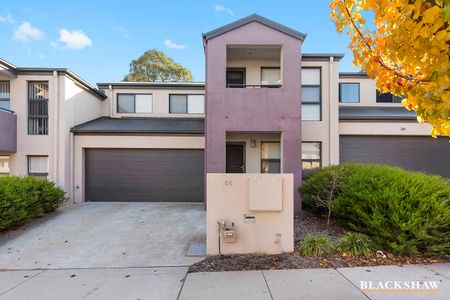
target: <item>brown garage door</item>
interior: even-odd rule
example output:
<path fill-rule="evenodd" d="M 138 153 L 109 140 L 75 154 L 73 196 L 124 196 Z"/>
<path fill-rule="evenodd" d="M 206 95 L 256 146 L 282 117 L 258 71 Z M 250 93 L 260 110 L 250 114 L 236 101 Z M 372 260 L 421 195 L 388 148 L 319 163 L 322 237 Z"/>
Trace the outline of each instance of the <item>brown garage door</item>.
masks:
<path fill-rule="evenodd" d="M 405 137 L 391 136 L 387 137 L 379 136 L 340 136 L 340 162 L 371 162 L 375 163 L 399 166 L 407 169 L 427 172 L 447 177 L 450 177 L 450 145 L 447 138 L 442 138 L 434 139 L 430 137 Z"/>
<path fill-rule="evenodd" d="M 86 201 L 162 202 L 203 202 L 204 194 L 204 171 L 203 150 L 159 149 L 85 149 L 85 181 Z"/>

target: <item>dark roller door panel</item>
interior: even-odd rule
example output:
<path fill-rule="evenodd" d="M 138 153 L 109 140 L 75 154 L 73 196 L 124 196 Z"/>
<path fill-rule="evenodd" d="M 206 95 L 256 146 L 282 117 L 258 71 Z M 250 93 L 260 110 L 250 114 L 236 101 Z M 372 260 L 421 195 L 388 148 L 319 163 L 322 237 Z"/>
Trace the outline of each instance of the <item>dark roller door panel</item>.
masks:
<path fill-rule="evenodd" d="M 204 194 L 204 157 L 203 150 L 157 149 L 85 149 L 85 173 L 86 201 L 163 202 L 203 202 Z"/>
<path fill-rule="evenodd" d="M 441 138 L 435 139 L 431 137 L 401 137 L 391 136 L 387 137 L 379 136 L 340 136 L 340 162 L 371 162 L 375 163 L 399 166 L 409 170 L 424 171 L 428 173 L 437 174 L 446 177 L 450 177 L 450 145 L 447 138 Z"/>

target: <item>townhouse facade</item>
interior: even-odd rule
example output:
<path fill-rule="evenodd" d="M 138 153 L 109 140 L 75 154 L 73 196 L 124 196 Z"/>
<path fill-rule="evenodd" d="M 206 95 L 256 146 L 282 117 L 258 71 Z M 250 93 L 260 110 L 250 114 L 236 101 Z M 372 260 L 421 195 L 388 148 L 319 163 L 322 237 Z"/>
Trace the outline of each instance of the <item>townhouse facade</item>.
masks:
<path fill-rule="evenodd" d="M 394 165 L 450 177 L 450 145 L 445 138 L 431 139 L 429 125 L 417 123 L 414 113 L 403 108 L 398 97 L 377 93 L 374 81 L 362 73 L 338 72 L 342 54 L 308 54 L 300 51 L 307 35 L 257 15 L 252 15 L 202 35 L 206 61 L 206 82 L 105 82 L 93 87 L 69 70 L 57 68 L 22 68 L 0 59 L 0 174 L 44 176 L 62 187 L 73 202 L 106 201 L 205 202 L 207 175 L 235 173 L 260 174 L 292 174 L 292 193 L 296 210 L 302 206 L 297 189 L 303 179 L 312 169 L 345 162 L 370 162 Z"/>

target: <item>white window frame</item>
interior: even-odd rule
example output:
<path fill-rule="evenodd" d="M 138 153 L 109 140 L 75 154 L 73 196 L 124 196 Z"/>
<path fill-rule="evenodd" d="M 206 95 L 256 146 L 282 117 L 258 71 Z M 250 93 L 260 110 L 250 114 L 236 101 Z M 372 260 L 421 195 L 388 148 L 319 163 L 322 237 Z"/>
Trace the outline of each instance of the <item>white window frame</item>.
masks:
<path fill-rule="evenodd" d="M 278 174 L 282 172 L 282 167 L 281 160 L 282 154 L 281 152 L 282 150 L 280 141 L 261 141 L 260 146 L 260 168 L 260 172 L 263 173 L 271 173 L 269 172 L 265 172 L 263 168 L 263 166 L 264 162 L 271 163 L 271 162 L 276 163 L 278 163 L 280 167 L 279 173 L 272 173 L 274 174 Z M 263 157 L 263 145 L 265 144 L 269 145 L 272 144 L 278 144 L 278 156 L 274 157 Z"/>
<path fill-rule="evenodd" d="M 48 156 L 42 155 L 28 155 L 27 158 L 27 172 L 29 176 L 43 177 L 46 178 L 48 177 L 49 163 L 49 161 Z M 45 169 L 43 170 L 37 171 L 33 171 L 31 167 L 32 161 L 35 158 L 43 159 L 45 158 L 46 160 L 45 165 Z"/>
<path fill-rule="evenodd" d="M 305 88 L 317 88 L 319 91 L 319 98 L 318 102 L 304 101 L 302 100 L 302 121 L 322 121 L 322 68 L 320 67 L 316 67 L 312 66 L 310 67 L 303 67 L 301 71 L 302 71 L 302 89 Z M 317 119 L 308 119 L 304 118 L 304 114 L 303 112 L 306 111 L 305 107 L 318 107 L 319 111 L 319 118 Z M 307 70 L 318 70 L 319 72 L 319 80 L 318 82 L 309 80 L 308 76 L 304 76 L 306 75 Z"/>
<path fill-rule="evenodd" d="M 203 94 L 169 94 L 169 114 L 204 114 L 205 108 L 205 95 Z M 171 97 L 173 96 L 185 96 L 186 101 L 185 106 L 185 112 L 172 112 L 171 109 Z M 193 99 L 198 96 L 202 96 L 203 100 L 202 111 L 196 110 L 195 112 L 189 109 L 195 106 L 189 104 L 190 102 L 190 97 L 192 101 Z"/>
<path fill-rule="evenodd" d="M 322 142 L 320 141 L 302 141 L 302 151 L 301 156 L 302 154 L 301 163 L 302 164 L 301 166 L 303 175 L 307 175 L 310 172 L 316 168 L 308 169 L 303 168 L 303 162 L 317 162 L 319 163 L 319 167 L 318 168 L 322 167 Z M 319 146 L 319 159 L 313 159 L 305 158 L 303 157 L 304 153 L 304 144 L 318 144 Z"/>
<path fill-rule="evenodd" d="M 8 156 L 2 156 L 4 155 L 0 156 L 0 161 L 2 161 L 1 165 L 6 164 L 5 168 L 4 166 L 0 167 L 0 176 L 8 176 L 10 172 L 10 165 L 9 167 L 10 161 L 10 157 Z M 4 163 L 5 162 L 7 163 Z"/>
<path fill-rule="evenodd" d="M 119 114 L 152 114 L 153 112 L 153 94 L 149 93 L 118 93 L 116 96 L 116 112 Z M 120 112 L 119 109 L 119 99 L 121 95 L 129 96 L 133 96 L 134 100 L 134 111 L 132 112 Z M 137 97 L 140 96 L 150 96 L 149 111 L 137 111 Z"/>

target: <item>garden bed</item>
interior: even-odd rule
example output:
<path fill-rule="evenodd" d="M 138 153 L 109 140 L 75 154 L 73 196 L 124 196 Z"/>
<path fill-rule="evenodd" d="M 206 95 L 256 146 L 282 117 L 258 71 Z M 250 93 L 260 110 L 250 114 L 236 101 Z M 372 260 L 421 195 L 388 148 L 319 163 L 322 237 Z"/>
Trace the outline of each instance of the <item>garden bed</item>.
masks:
<path fill-rule="evenodd" d="M 306 210 L 302 210 L 294 215 L 294 242 L 296 245 L 300 242 L 306 237 L 310 235 L 314 235 L 323 234 L 327 235 L 332 241 L 336 241 L 345 233 L 345 229 L 340 226 L 332 219 L 329 226 L 327 226 L 327 221 L 325 217 L 321 217 Z"/>
<path fill-rule="evenodd" d="M 189 269 L 189 273 L 198 272 L 240 271 L 245 270 L 269 270 L 292 269 L 325 268 L 336 268 L 366 266 L 389 265 L 426 264 L 445 262 L 450 262 L 450 257 L 436 257 L 414 256 L 415 257 L 387 255 L 386 259 L 379 255 L 375 255 L 364 257 L 343 257 L 339 255 L 332 255 L 325 258 L 311 258 L 300 255 L 297 251 L 291 254 L 269 255 L 251 255 L 215 256 L 209 257 L 193 265 Z"/>
<path fill-rule="evenodd" d="M 189 268 L 189 272 L 241 271 L 242 270 L 294 269 L 319 268 L 335 268 L 365 266 L 388 265 L 419 264 L 426 264 L 442 262 L 450 262 L 450 256 L 442 257 L 414 256 L 395 256 L 389 253 L 384 254 L 385 258 L 381 253 L 373 253 L 367 256 L 350 257 L 337 254 L 330 255 L 325 258 L 316 258 L 306 257 L 302 255 L 297 251 L 299 243 L 308 235 L 326 234 L 331 240 L 336 241 L 345 233 L 344 229 L 332 221 L 329 227 L 326 224 L 326 219 L 313 214 L 307 211 L 302 211 L 294 217 L 295 249 L 294 253 L 275 255 L 243 255 L 217 256 L 209 257 L 193 265 Z"/>

